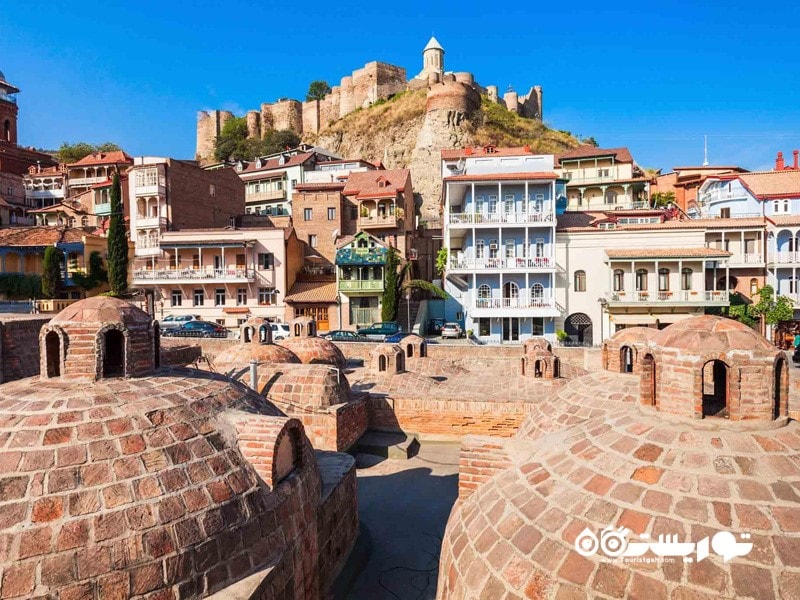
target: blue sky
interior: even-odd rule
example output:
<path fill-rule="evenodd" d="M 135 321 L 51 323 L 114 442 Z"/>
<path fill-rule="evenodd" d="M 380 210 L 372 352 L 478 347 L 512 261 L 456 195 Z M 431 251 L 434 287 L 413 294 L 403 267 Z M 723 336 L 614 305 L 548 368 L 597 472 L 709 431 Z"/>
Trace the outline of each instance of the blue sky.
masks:
<path fill-rule="evenodd" d="M 240 112 L 279 97 L 303 98 L 310 80 L 325 79 L 332 84 L 368 61 L 379 60 L 406 67 L 410 78 L 421 69 L 421 50 L 433 32 L 445 48 L 446 69 L 472 71 L 482 85 L 512 86 L 522 94 L 533 84 L 543 85 L 545 121 L 552 127 L 595 138 L 604 146 L 628 146 L 641 165 L 662 168 L 703 162 L 703 134 L 708 134 L 711 164 L 737 164 L 751 169 L 771 167 L 778 149 L 791 158 L 791 149 L 800 147 L 800 43 L 795 25 L 800 21 L 800 4 L 743 2 L 591 3 L 575 0 L 568 3 L 416 2 L 341 2 L 323 5 L 312 2 L 104 2 L 96 8 L 42 1 L 32 10 L 26 2 L 7 0 L 0 11 L 0 70 L 20 89 L 20 143 L 53 149 L 65 141 L 116 141 L 132 154 L 167 155 L 186 159 L 194 155 L 196 110 L 220 107 Z"/>

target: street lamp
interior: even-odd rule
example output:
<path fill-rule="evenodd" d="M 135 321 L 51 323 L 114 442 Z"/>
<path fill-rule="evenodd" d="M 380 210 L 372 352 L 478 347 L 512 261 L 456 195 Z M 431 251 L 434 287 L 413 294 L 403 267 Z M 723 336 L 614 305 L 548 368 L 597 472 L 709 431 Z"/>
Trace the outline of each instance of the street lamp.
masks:
<path fill-rule="evenodd" d="M 600 344 L 602 345 L 604 338 L 603 331 L 604 313 L 606 308 L 608 304 L 608 300 L 604 297 L 601 297 L 597 300 L 600 305 L 601 309 L 600 316 Z"/>

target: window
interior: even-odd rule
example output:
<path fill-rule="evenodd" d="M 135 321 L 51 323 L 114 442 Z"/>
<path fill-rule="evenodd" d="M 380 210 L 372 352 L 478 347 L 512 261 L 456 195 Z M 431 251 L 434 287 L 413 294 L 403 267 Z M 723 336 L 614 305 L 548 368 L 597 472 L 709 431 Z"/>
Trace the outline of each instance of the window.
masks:
<path fill-rule="evenodd" d="M 586 292 L 586 274 L 584 270 L 579 270 L 574 272 L 574 288 L 575 292 Z"/>
<path fill-rule="evenodd" d="M 615 204 L 617 201 L 617 192 L 612 190 L 607 190 L 605 193 L 604 200 L 606 204 Z"/>
<path fill-rule="evenodd" d="M 138 169 L 136 172 L 136 187 L 153 186 L 158 185 L 158 172 L 157 168 L 148 168 L 146 169 Z"/>
<path fill-rule="evenodd" d="M 312 234 L 310 235 L 309 236 L 309 246 L 313 248 L 317 248 L 317 236 Z"/>
<path fill-rule="evenodd" d="M 490 286 L 486 284 L 483 284 L 479 286 L 477 294 L 477 300 L 476 304 L 478 308 L 485 308 L 489 306 L 489 302 L 491 295 L 491 291 Z"/>
<path fill-rule="evenodd" d="M 247 288 L 237 288 L 237 306 L 243 306 L 247 304 Z"/>
<path fill-rule="evenodd" d="M 504 242 L 505 248 L 505 257 L 510 259 L 515 257 L 515 240 L 509 239 Z"/>
<path fill-rule="evenodd" d="M 774 213 L 778 213 L 779 211 L 779 201 L 777 200 L 776 199 L 773 203 L 773 211 Z"/>
<path fill-rule="evenodd" d="M 544 335 L 544 319 L 540 317 L 533 317 L 532 320 L 532 335 L 536 336 L 540 336 Z"/>
<path fill-rule="evenodd" d="M 182 305 L 182 294 L 181 290 L 172 290 L 171 295 L 171 306 L 178 307 Z"/>
<path fill-rule="evenodd" d="M 225 304 L 226 296 L 225 289 L 219 288 L 215 290 L 215 306 L 224 306 Z"/>
<path fill-rule="evenodd" d="M 759 287 L 758 285 L 758 281 L 755 277 L 750 280 L 750 296 L 753 297 L 757 295 Z"/>
<path fill-rule="evenodd" d="M 483 239 L 478 239 L 475 244 L 476 252 L 476 258 L 484 258 L 485 254 L 485 243 Z"/>
<path fill-rule="evenodd" d="M 607 169 L 598 169 L 598 177 L 609 177 L 610 175 L 610 169 L 605 168 Z"/>
<path fill-rule="evenodd" d="M 720 217 L 723 218 L 730 218 L 730 209 L 731 208 L 727 207 L 725 208 L 721 208 L 720 211 Z"/>
<path fill-rule="evenodd" d="M 478 335 L 482 337 L 489 336 L 490 334 L 490 318 L 478 318 Z"/>
<path fill-rule="evenodd" d="M 497 258 L 498 254 L 498 244 L 497 240 L 490 240 L 489 243 L 489 258 Z"/>
<path fill-rule="evenodd" d="M 304 208 L 303 211 L 303 217 L 305 221 L 309 221 L 312 220 L 313 216 L 313 212 L 312 208 Z"/>
<path fill-rule="evenodd" d="M 327 220 L 332 221 L 336 219 L 336 208 L 332 207 L 327 208 Z"/>
<path fill-rule="evenodd" d="M 204 289 L 195 289 L 193 293 L 193 306 L 202 306 L 204 303 Z"/>
<path fill-rule="evenodd" d="M 658 272 L 658 290 L 662 292 L 669 291 L 669 277 L 670 271 L 666 268 L 660 268 Z"/>
<path fill-rule="evenodd" d="M 215 189 L 215 185 L 213 184 L 209 184 L 209 195 L 210 197 L 214 197 L 216 196 Z"/>
<path fill-rule="evenodd" d="M 268 270 L 274 268 L 274 255 L 271 253 L 258 253 L 258 261 L 259 267 L 263 270 Z"/>
<path fill-rule="evenodd" d="M 544 288 L 542 284 L 538 283 L 534 283 L 531 288 L 531 299 L 536 303 L 541 303 L 544 298 Z"/>
<path fill-rule="evenodd" d="M 648 273 L 646 269 L 636 269 L 636 291 L 647 291 L 647 285 Z"/>
<path fill-rule="evenodd" d="M 613 273 L 613 291 L 616 292 L 624 291 L 624 271 L 620 269 L 616 269 Z"/>
<path fill-rule="evenodd" d="M 258 305 L 271 305 L 275 304 L 275 289 L 271 287 L 260 287 L 258 290 Z"/>
<path fill-rule="evenodd" d="M 784 213 L 788 213 L 789 211 L 789 201 L 788 199 L 783 201 L 783 211 Z"/>
<path fill-rule="evenodd" d="M 681 274 L 681 291 L 690 291 L 692 288 L 692 278 L 693 272 L 691 268 L 683 268 Z"/>

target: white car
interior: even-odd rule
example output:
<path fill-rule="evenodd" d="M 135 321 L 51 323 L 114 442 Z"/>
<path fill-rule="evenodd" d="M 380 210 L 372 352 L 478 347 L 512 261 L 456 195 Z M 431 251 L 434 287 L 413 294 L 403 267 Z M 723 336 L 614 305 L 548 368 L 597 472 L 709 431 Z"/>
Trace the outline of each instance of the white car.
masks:
<path fill-rule="evenodd" d="M 290 328 L 288 324 L 284 323 L 270 323 L 273 339 L 275 341 L 279 341 L 290 337 Z"/>
<path fill-rule="evenodd" d="M 462 336 L 463 332 L 461 326 L 457 323 L 452 322 L 448 322 L 444 324 L 441 330 L 441 338 L 453 338 L 458 339 Z"/>
<path fill-rule="evenodd" d="M 201 319 L 199 315 L 168 315 L 159 321 L 159 326 L 162 331 L 172 329 L 179 327 L 188 322 Z"/>

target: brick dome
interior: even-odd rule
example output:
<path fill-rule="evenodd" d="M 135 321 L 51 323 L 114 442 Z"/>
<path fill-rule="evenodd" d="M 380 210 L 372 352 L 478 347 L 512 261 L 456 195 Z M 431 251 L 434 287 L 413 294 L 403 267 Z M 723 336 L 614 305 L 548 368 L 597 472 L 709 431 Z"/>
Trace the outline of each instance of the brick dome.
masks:
<path fill-rule="evenodd" d="M 27 379 L 0 386 L 0 437 L 3 441 L 0 510 L 2 597 L 93 598 L 202 598 L 269 566 L 263 584 L 278 597 L 312 597 L 320 588 L 323 540 L 317 541 L 317 520 L 308 517 L 321 511 L 321 484 L 315 456 L 298 421 L 286 417 L 263 397 L 223 376 L 192 369 L 179 369 L 137 379 L 111 378 L 89 383 L 51 377 L 34 384 Z"/>
<path fill-rule="evenodd" d="M 300 363 L 300 359 L 290 350 L 280 345 L 276 344 L 243 343 L 235 345 L 225 350 L 216 356 L 213 362 L 216 369 L 221 372 L 228 372 L 232 370 L 245 370 L 249 368 L 250 360 L 255 359 L 260 364 Z"/>
<path fill-rule="evenodd" d="M 650 339 L 654 345 L 664 348 L 674 348 L 687 353 L 704 354 L 714 351 L 720 351 L 724 352 L 740 350 L 748 352 L 767 352 L 773 354 L 777 351 L 775 346 L 751 328 L 737 321 L 727 318 L 709 315 L 702 315 L 681 320 L 667 327 Z"/>
<path fill-rule="evenodd" d="M 328 364 L 343 369 L 346 365 L 346 358 L 340 349 L 332 342 L 319 337 L 291 337 L 280 341 L 278 345 L 286 348 L 296 355 L 303 364 Z"/>
<path fill-rule="evenodd" d="M 604 369 L 616 372 L 636 373 L 640 371 L 641 367 L 640 361 L 643 354 L 650 345 L 650 341 L 660 333 L 657 329 L 642 327 L 632 327 L 621 330 L 603 343 L 601 357 L 602 365 Z"/>
<path fill-rule="evenodd" d="M 112 322 L 127 325 L 143 324 L 148 326 L 152 321 L 152 317 L 128 301 L 106 296 L 94 296 L 77 302 L 68 306 L 51 319 L 50 324 L 55 325 L 82 324 L 99 324 Z"/>
<path fill-rule="evenodd" d="M 630 343 L 634 343 L 645 344 L 652 340 L 655 336 L 659 334 L 659 330 L 652 328 L 636 326 L 623 329 L 612 336 L 608 341 L 613 341 L 619 344 Z"/>
<path fill-rule="evenodd" d="M 794 598 L 800 585 L 800 508 L 800 464 L 796 461 L 800 442 L 800 424 L 793 422 L 778 428 L 765 425 L 758 431 L 705 427 L 703 423 L 671 418 L 653 412 L 635 414 L 628 411 L 608 414 L 533 442 L 498 443 L 479 457 L 484 464 L 503 465 L 493 478 L 457 504 L 451 514 L 443 542 L 439 573 L 438 598 L 670 598 L 675 599 Z M 621 562 L 600 549 L 583 557 L 575 548 L 577 537 L 597 536 L 608 526 L 628 528 L 627 542 L 641 541 L 637 534 L 648 533 L 653 542 L 661 535 L 676 535 L 678 542 L 700 543 L 709 537 L 709 557 L 702 559 L 693 550 L 689 564 L 680 557 L 663 563 L 648 549 L 643 558 L 653 562 Z M 754 544 L 750 553 L 725 562 L 713 545 L 714 534 L 730 532 L 737 542 Z"/>
<path fill-rule="evenodd" d="M 273 363 L 259 367 L 257 390 L 284 410 L 293 413 L 296 408 L 323 408 L 345 403 L 350 400 L 350 386 L 346 376 L 333 370 L 326 365 L 316 364 L 277 364 Z"/>

